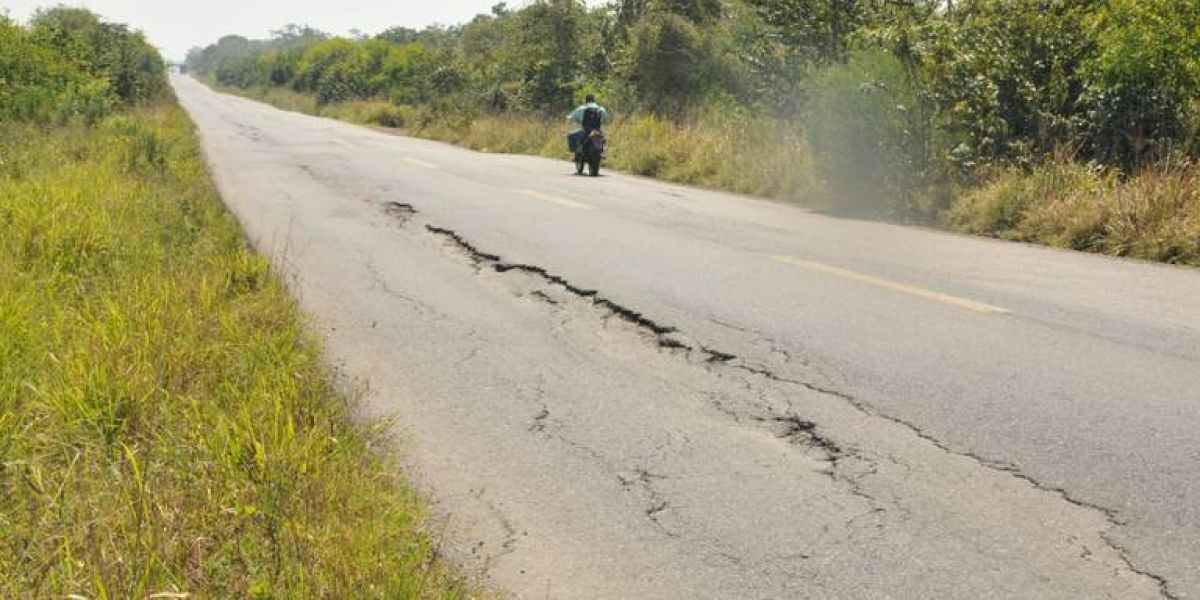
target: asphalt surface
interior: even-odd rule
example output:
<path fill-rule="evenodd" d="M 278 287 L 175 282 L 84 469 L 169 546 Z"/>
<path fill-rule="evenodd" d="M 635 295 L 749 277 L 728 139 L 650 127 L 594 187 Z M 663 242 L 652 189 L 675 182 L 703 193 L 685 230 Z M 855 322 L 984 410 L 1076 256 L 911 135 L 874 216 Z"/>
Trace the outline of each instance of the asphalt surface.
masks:
<path fill-rule="evenodd" d="M 520 598 L 1198 598 L 1200 590 L 1200 272 L 819 215 L 795 207 L 615 174 L 577 179 L 566 161 L 484 154 L 278 110 L 175 78 L 176 92 L 194 119 L 222 194 L 255 245 L 282 267 L 301 303 L 325 336 L 331 361 L 366 389 L 365 416 L 394 418 L 412 478 L 434 498 L 449 550 L 469 570 Z"/>

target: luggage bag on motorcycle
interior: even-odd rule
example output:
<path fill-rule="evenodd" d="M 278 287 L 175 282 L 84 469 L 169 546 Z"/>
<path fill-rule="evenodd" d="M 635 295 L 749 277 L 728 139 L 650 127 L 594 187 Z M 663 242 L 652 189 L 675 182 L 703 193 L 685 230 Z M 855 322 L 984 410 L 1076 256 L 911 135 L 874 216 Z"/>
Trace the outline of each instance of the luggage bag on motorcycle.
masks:
<path fill-rule="evenodd" d="M 585 130 L 580 129 L 567 135 L 568 145 L 569 151 L 572 153 L 576 153 L 586 136 Z"/>

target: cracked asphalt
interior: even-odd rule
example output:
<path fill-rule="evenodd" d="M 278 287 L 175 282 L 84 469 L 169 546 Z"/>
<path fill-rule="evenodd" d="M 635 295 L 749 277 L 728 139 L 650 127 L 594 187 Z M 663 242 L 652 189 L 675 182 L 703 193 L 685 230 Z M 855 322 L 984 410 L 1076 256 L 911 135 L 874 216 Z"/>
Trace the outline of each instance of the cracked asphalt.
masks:
<path fill-rule="evenodd" d="M 788 206 L 613 174 L 596 179 L 572 177 L 566 161 L 482 154 L 287 112 L 213 92 L 190 79 L 174 78 L 177 94 L 196 122 L 220 191 L 258 249 L 272 257 L 325 338 L 330 360 L 365 389 L 364 418 L 392 417 L 412 479 L 433 497 L 447 548 L 469 570 L 519 598 L 1198 598 L 1200 588 L 1200 272 L 823 216 Z"/>

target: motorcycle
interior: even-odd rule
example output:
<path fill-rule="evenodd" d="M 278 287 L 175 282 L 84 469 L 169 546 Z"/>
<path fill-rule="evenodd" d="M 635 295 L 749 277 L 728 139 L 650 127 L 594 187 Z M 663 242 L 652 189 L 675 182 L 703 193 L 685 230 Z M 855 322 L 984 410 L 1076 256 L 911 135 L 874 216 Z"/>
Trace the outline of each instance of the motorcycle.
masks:
<path fill-rule="evenodd" d="M 586 166 L 590 176 L 594 177 L 599 175 L 600 166 L 605 153 L 606 145 L 606 139 L 601 130 L 596 129 L 585 135 L 580 136 L 584 139 L 578 140 L 579 146 L 575 151 L 576 175 L 582 175 Z"/>

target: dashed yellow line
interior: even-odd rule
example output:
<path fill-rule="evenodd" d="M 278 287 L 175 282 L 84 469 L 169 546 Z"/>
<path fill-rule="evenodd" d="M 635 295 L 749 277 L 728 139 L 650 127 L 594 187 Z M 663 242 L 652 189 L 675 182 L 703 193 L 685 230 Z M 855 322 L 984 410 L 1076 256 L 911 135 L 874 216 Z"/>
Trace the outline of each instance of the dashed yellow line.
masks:
<path fill-rule="evenodd" d="M 981 302 L 897 282 L 828 265 L 791 256 L 779 255 L 772 255 L 772 259 L 779 262 L 801 267 L 811 271 L 822 273 L 903 293 L 935 301 L 986 314 L 1009 314 L 1009 310 Z"/>
<path fill-rule="evenodd" d="M 403 160 L 411 164 L 427 168 L 438 168 L 438 165 L 433 163 L 418 159 L 409 157 L 404 157 Z"/>
<path fill-rule="evenodd" d="M 567 199 L 527 189 L 516 190 L 525 196 L 571 208 L 582 210 L 594 210 L 592 206 Z"/>

